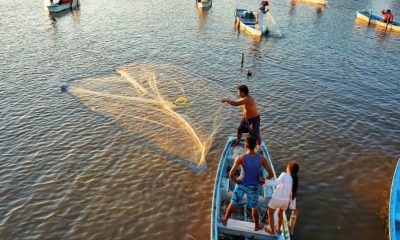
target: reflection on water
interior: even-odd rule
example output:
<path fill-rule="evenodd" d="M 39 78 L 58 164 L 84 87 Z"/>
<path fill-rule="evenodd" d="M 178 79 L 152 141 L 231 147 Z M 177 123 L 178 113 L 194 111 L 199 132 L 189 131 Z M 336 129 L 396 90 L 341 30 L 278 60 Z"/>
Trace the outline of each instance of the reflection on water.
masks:
<path fill-rule="evenodd" d="M 201 8 L 197 8 L 199 19 L 198 17 L 199 21 L 198 19 L 199 24 L 199 28 L 201 31 L 202 32 L 204 31 L 206 26 L 208 17 L 209 11 L 212 11 L 211 7 L 210 9 L 208 9 L 202 10 Z"/>

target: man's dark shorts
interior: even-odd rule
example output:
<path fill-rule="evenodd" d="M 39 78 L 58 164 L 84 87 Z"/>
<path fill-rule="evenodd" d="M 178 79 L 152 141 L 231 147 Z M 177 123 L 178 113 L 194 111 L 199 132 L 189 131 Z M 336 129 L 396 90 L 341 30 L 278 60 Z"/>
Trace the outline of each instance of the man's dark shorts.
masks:
<path fill-rule="evenodd" d="M 256 117 L 251 119 L 247 119 L 243 118 L 242 119 L 239 126 L 237 131 L 239 135 L 240 134 L 245 133 L 249 133 L 250 135 L 255 137 L 259 142 L 261 142 L 260 131 L 259 129 L 260 125 L 260 116 L 258 116 Z"/>

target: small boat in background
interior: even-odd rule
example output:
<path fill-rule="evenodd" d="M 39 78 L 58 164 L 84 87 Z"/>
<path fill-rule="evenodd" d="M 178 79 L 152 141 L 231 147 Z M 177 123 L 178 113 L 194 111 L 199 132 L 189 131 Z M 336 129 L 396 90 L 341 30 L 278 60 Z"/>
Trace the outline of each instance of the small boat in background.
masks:
<path fill-rule="evenodd" d="M 69 9 L 73 10 L 71 9 L 79 8 L 79 0 L 60 0 L 56 3 L 55 3 L 52 1 L 51 0 L 48 6 L 47 4 L 47 8 L 49 12 L 54 13 L 60 12 Z"/>
<path fill-rule="evenodd" d="M 212 0 L 196 0 L 196 6 L 201 9 L 207 9 L 211 7 L 212 5 Z"/>
<path fill-rule="evenodd" d="M 217 240 L 221 238 L 238 236 L 247 239 L 264 239 L 285 240 L 290 239 L 290 236 L 288 224 L 285 213 L 284 216 L 281 233 L 279 234 L 272 235 L 263 230 L 258 231 L 254 231 L 254 224 L 253 219 L 246 206 L 247 199 L 244 197 L 244 203 L 242 208 L 237 208 L 232 214 L 226 226 L 222 225 L 220 222 L 224 215 L 227 207 L 229 205 L 235 184 L 230 181 L 229 177 L 229 173 L 238 154 L 245 154 L 244 141 L 242 140 L 239 146 L 234 146 L 236 138 L 231 136 L 228 140 L 220 160 L 216 176 L 213 195 L 211 218 L 211 240 Z M 265 185 L 265 184 L 258 189 L 259 193 L 259 199 L 260 219 L 263 221 L 262 215 L 266 216 L 267 206 L 276 187 L 270 187 Z M 275 176 L 275 170 L 268 152 L 265 142 L 262 142 L 262 154 L 268 161 Z M 268 174 L 266 170 L 263 167 L 261 173 L 265 179 Z M 275 211 L 275 223 L 277 223 L 277 211 Z"/>
<path fill-rule="evenodd" d="M 357 12 L 357 18 L 363 21 L 368 22 L 368 24 L 374 24 L 380 27 L 385 28 L 385 30 L 389 30 L 393 31 L 400 32 L 400 23 L 395 21 L 392 23 L 387 23 L 383 21 L 383 17 L 382 16 L 377 14 L 373 14 L 372 11 L 362 10 L 358 11 Z"/>
<path fill-rule="evenodd" d="M 391 240 L 396 240 L 400 239 L 400 163 L 399 165 L 400 160 L 400 159 L 399 159 L 394 173 L 392 183 L 389 204 L 389 235 Z"/>
<path fill-rule="evenodd" d="M 262 17 L 258 17 L 258 22 L 254 13 L 255 12 L 245 9 L 237 8 L 235 11 L 235 26 L 242 31 L 246 33 L 248 33 L 255 36 L 260 36 L 265 35 L 268 31 L 266 21 L 264 21 L 264 14 L 258 14 Z M 261 24 L 258 23 L 260 22 Z"/>
<path fill-rule="evenodd" d="M 301 3 L 302 4 L 311 6 L 316 7 L 322 8 L 327 6 L 328 2 L 327 0 L 291 0 L 292 5 L 297 3 Z"/>
<path fill-rule="evenodd" d="M 327 5 L 328 1 L 326 0 L 302 0 L 300 1 L 307 2 L 317 4 L 323 5 Z"/>

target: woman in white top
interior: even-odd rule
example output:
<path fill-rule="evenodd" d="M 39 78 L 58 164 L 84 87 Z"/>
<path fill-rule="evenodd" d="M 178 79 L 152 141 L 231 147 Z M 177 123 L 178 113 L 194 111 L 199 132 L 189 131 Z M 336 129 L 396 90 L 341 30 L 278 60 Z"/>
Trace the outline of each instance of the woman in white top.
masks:
<path fill-rule="evenodd" d="M 296 161 L 292 161 L 287 164 L 286 172 L 282 172 L 278 179 L 274 180 L 266 180 L 266 184 L 269 186 L 277 186 L 276 190 L 273 194 L 271 199 L 268 205 L 268 220 L 269 226 L 265 227 L 265 231 L 271 234 L 279 233 L 283 222 L 283 211 L 287 209 L 288 207 L 296 212 L 296 197 L 298 186 L 298 178 L 297 174 L 299 170 L 299 165 Z M 274 224 L 274 217 L 273 217 L 275 209 L 278 209 L 278 224 L 276 228 L 273 228 Z"/>

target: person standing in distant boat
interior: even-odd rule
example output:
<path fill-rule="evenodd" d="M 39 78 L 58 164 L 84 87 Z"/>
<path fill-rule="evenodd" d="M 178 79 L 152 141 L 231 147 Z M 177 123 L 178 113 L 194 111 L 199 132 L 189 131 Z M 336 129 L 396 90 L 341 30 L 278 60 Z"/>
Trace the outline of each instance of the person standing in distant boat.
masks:
<path fill-rule="evenodd" d="M 259 176 L 260 171 L 263 166 L 268 173 L 267 179 L 271 179 L 274 175 L 271 167 L 265 157 L 255 152 L 254 149 L 256 145 L 256 139 L 252 136 L 247 136 L 245 142 L 246 154 L 237 157 L 229 173 L 230 180 L 236 183 L 231 200 L 231 202 L 227 208 L 224 218 L 220 222 L 226 226 L 233 210 L 242 204 L 242 201 L 245 193 L 247 196 L 247 206 L 252 209 L 252 215 L 255 225 L 255 231 L 259 231 L 265 227 L 259 221 L 259 213 L 258 188 L 262 183 Z M 239 167 L 240 165 L 242 170 L 241 175 L 244 176 L 240 179 L 235 176 L 236 171 Z"/>
<path fill-rule="evenodd" d="M 386 23 L 393 23 L 394 19 L 394 18 L 393 14 L 392 14 L 390 9 L 389 9 L 386 11 L 383 9 L 381 12 L 384 18 L 383 22 L 384 21 Z"/>
<path fill-rule="evenodd" d="M 263 32 L 265 31 L 264 27 L 264 16 L 269 10 L 269 2 L 267 0 L 263 0 L 260 5 L 259 8 L 258 13 L 255 15 L 257 16 L 256 23 L 256 28 Z"/>
<path fill-rule="evenodd" d="M 267 0 L 263 0 L 260 5 L 259 10 L 264 14 L 268 12 L 269 10 L 269 2 Z"/>
<path fill-rule="evenodd" d="M 236 145 L 239 145 L 241 138 L 243 133 L 248 133 L 256 138 L 257 142 L 257 150 L 261 152 L 261 145 L 260 128 L 259 130 L 260 124 L 260 116 L 257 107 L 256 103 L 253 97 L 249 95 L 249 91 L 247 85 L 240 85 L 237 89 L 237 95 L 241 98 L 236 101 L 224 98 L 224 99 L 219 100 L 223 103 L 227 103 L 233 106 L 242 106 L 243 116 L 239 126 L 237 130 L 237 134 Z"/>

